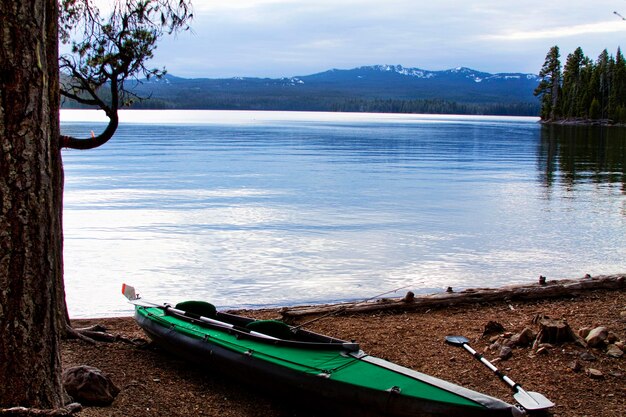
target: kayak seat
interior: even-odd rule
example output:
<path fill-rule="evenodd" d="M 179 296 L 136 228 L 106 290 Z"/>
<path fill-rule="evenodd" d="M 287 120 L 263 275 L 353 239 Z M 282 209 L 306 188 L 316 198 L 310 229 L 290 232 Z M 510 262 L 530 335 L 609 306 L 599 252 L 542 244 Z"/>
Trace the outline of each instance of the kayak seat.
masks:
<path fill-rule="evenodd" d="M 245 326 L 247 329 L 270 336 L 275 337 L 280 339 L 289 340 L 293 338 L 293 334 L 290 329 L 288 325 L 281 321 L 275 320 L 257 320 L 249 323 Z"/>
<path fill-rule="evenodd" d="M 176 304 L 175 308 L 180 310 L 209 318 L 215 318 L 217 314 L 216 307 L 212 304 L 207 302 L 201 301 L 186 301 Z"/>

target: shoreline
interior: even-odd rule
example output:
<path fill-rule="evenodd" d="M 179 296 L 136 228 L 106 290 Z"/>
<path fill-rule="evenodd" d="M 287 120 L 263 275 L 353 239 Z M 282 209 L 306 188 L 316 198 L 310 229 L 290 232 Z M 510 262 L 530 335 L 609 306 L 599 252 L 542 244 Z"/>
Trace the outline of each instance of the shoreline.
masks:
<path fill-rule="evenodd" d="M 365 352 L 481 392 L 512 402 L 511 391 L 479 363 L 456 348 L 445 345 L 442 339 L 448 334 L 461 334 L 469 338 L 474 348 L 492 361 L 498 354 L 489 350 L 490 340 L 481 335 L 488 321 L 497 321 L 503 325 L 505 333 L 517 333 L 528 327 L 534 328 L 533 320 L 540 315 L 565 319 L 575 331 L 584 327 L 605 326 L 621 340 L 626 340 L 626 291 L 622 290 L 591 290 L 579 295 L 547 300 L 503 300 L 472 304 L 434 307 L 401 312 L 379 311 L 355 314 L 345 313 L 307 325 L 310 330 L 348 340 L 356 339 Z M 312 410 L 304 411 L 282 399 L 258 392 L 258 384 L 247 385 L 210 372 L 167 354 L 154 347 L 140 349 L 126 343 L 99 343 L 93 346 L 77 340 L 63 341 L 62 357 L 65 367 L 84 364 L 97 367 L 108 374 L 122 391 L 110 407 L 86 407 L 79 416 L 146 416 L 151 415 L 252 417 L 323 416 Z M 511 358 L 496 365 L 526 389 L 542 393 L 556 404 L 552 414 L 557 417 L 572 417 L 584 415 L 599 417 L 614 417 L 626 410 L 626 359 L 609 357 L 600 349 L 583 348 L 572 343 L 549 347 L 539 354 L 530 347 L 515 347 Z M 77 319 L 71 321 L 77 327 L 98 323 L 107 325 L 109 332 L 131 338 L 146 338 L 131 317 L 116 317 L 105 319 Z M 261 319 L 280 318 L 280 309 L 247 310 L 242 313 Z M 597 369 L 603 376 L 595 380 L 587 369 Z M 580 371 L 570 367 L 574 361 L 580 364 Z"/>
<path fill-rule="evenodd" d="M 576 118 L 574 119 L 560 119 L 555 121 L 549 120 L 539 120 L 539 123 L 545 126 L 561 126 L 596 127 L 626 127 L 626 124 L 622 123 L 614 123 L 608 119 L 580 119 Z"/>

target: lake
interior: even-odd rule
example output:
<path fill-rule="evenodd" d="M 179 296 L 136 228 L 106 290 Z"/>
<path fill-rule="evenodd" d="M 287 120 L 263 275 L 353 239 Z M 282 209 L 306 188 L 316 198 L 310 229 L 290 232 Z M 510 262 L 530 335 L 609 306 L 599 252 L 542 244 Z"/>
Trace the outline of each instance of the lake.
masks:
<path fill-rule="evenodd" d="M 69 311 L 73 318 L 129 315 L 133 312 L 119 291 L 123 282 L 134 285 L 146 300 L 174 303 L 191 298 L 210 301 L 220 308 L 277 306 L 365 299 L 388 292 L 387 296 L 440 292 L 449 286 L 456 289 L 536 282 L 540 274 L 553 279 L 626 272 L 626 128 L 542 127 L 535 118 L 374 114 L 207 111 L 121 111 L 121 124 L 113 140 L 92 151 L 63 150 L 66 175 L 64 209 L 64 256 L 66 289 Z M 84 137 L 103 128 L 106 120 L 99 111 L 62 110 L 62 132 Z"/>

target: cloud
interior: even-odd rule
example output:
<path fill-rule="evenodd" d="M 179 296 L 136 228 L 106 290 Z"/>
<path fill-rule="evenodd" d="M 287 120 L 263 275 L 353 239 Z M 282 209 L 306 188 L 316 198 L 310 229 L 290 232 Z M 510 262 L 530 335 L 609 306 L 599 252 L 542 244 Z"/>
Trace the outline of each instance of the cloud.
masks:
<path fill-rule="evenodd" d="M 156 66 L 165 65 L 172 74 L 191 77 L 216 77 L 249 76 L 272 77 L 305 75 L 333 68 L 346 68 L 375 64 L 398 64 L 436 70 L 464 66 L 490 72 L 537 72 L 550 45 L 559 44 L 565 52 L 580 46 L 592 55 L 606 49 L 615 50 L 626 31 L 626 23 L 612 14 L 617 7 L 614 0 L 596 0 L 592 3 L 580 0 L 528 0 L 516 3 L 504 3 L 500 0 L 477 0 L 470 3 L 460 0 L 444 0 L 429 2 L 417 2 L 413 0 L 319 0 L 313 1 L 291 0 L 232 0 L 221 2 L 199 0 L 194 5 L 196 19 L 192 23 L 193 33 L 180 34 L 175 38 L 165 38 L 159 43 L 154 62 Z"/>
<path fill-rule="evenodd" d="M 615 20 L 611 21 L 606 21 L 589 24 L 582 24 L 571 26 L 565 26 L 539 30 L 516 31 L 510 32 L 483 36 L 482 39 L 486 40 L 507 41 L 521 41 L 543 39 L 556 39 L 560 38 L 593 34 L 602 34 L 626 32 L 626 24 L 622 21 Z"/>

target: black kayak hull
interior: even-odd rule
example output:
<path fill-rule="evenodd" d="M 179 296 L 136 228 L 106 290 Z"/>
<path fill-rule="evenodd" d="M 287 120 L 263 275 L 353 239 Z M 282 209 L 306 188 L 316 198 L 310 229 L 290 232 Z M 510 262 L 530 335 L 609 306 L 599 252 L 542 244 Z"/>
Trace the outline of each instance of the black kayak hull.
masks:
<path fill-rule="evenodd" d="M 448 416 L 471 417 L 507 417 L 525 415 L 518 408 L 494 398 L 450 384 L 451 389 L 457 390 L 463 394 L 479 396 L 479 401 L 488 405 L 482 408 L 462 406 L 434 401 L 419 400 L 390 390 L 384 391 L 349 384 L 319 375 L 307 374 L 243 353 L 212 343 L 210 338 L 202 339 L 191 337 L 178 331 L 175 326 L 169 327 L 151 319 L 147 315 L 136 314 L 135 318 L 138 324 L 154 342 L 171 353 L 201 365 L 210 370 L 245 383 L 251 388 L 279 398 L 297 406 L 314 407 L 323 410 L 323 415 L 413 417 L 437 417 Z M 361 352 L 345 352 L 346 355 L 362 355 L 364 359 L 378 366 L 397 367 L 402 372 L 418 373 L 367 355 Z M 419 374 L 420 378 L 429 377 Z M 442 381 L 431 378 L 438 383 Z"/>

